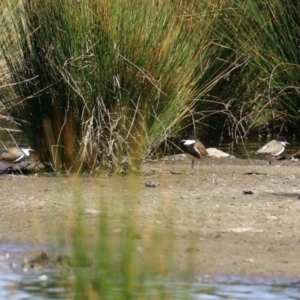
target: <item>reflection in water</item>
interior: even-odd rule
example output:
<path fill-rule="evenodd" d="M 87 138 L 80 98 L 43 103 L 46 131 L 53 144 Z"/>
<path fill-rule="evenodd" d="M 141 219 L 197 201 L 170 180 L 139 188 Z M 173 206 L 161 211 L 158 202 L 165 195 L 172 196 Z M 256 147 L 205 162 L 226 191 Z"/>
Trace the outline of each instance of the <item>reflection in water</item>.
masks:
<path fill-rule="evenodd" d="M 67 286 L 67 282 L 63 280 L 60 276 L 53 271 L 41 274 L 8 272 L 0 272 L 0 299 L 14 299 L 18 300 L 29 299 L 66 299 L 70 298 L 71 294 L 66 287 Z"/>
<path fill-rule="evenodd" d="M 245 299 L 249 300 L 266 299 L 281 300 L 298 299 L 300 292 L 300 288 L 299 283 L 289 283 L 279 280 L 259 280 L 235 277 L 235 280 L 241 283 L 235 283 L 231 282 L 232 278 L 222 277 L 222 282 L 212 280 L 204 282 L 187 283 L 180 281 L 170 281 L 159 278 L 158 280 L 148 281 L 141 286 L 136 286 L 136 299 L 144 299 L 145 295 L 149 299 L 157 300 L 158 299 L 188 299 L 215 300 L 230 299 L 234 300 Z M 27 299 L 37 300 L 46 299 L 71 299 L 75 298 L 80 299 L 80 295 L 75 296 L 71 291 L 70 287 L 71 285 L 56 272 L 54 270 L 41 273 L 37 272 L 31 273 L 0 272 L 0 299 L 24 300 Z M 120 287 L 119 288 L 117 283 L 111 285 L 120 292 Z M 144 291 L 140 295 L 138 291 Z"/>
<path fill-rule="evenodd" d="M 44 251 L 51 252 L 50 248 L 42 247 L 34 247 L 28 244 L 0 243 L 0 299 L 14 299 L 18 300 L 33 299 L 67 299 L 71 295 L 69 287 L 70 285 L 70 280 L 66 277 L 61 277 L 61 270 L 58 268 L 46 268 L 41 266 L 33 268 L 23 268 L 22 265 L 24 261 L 28 261 L 27 257 L 33 256 L 35 251 Z"/>

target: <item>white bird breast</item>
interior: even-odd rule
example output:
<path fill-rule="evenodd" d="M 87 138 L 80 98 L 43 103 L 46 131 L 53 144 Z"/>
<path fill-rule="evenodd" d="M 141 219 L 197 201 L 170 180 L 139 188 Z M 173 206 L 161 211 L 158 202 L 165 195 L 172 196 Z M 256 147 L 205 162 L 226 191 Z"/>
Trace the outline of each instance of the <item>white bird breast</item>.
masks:
<path fill-rule="evenodd" d="M 187 146 L 195 144 L 197 142 L 194 140 L 186 140 L 183 145 Z"/>
<path fill-rule="evenodd" d="M 30 153 L 28 149 L 22 149 L 22 150 L 28 158 L 29 155 L 30 157 Z"/>

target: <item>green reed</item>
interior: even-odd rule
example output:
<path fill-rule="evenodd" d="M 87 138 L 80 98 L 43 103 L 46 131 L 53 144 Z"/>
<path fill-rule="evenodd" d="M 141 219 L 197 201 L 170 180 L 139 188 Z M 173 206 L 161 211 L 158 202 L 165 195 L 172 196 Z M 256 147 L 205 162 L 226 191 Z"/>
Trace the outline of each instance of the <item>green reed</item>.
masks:
<path fill-rule="evenodd" d="M 15 118 L 35 148 L 40 159 L 54 171 L 81 172 L 94 173 L 103 169 L 108 173 L 138 171 L 143 160 L 158 151 L 161 144 L 177 135 L 192 133 L 198 136 L 244 136 L 264 130 L 274 134 L 296 132 L 298 127 L 298 41 L 298 5 L 282 1 L 208 1 L 144 1 L 106 0 L 101 2 L 93 0 L 73 1 L 44 0 L 40 1 L 4 1 L 3 8 L 7 12 L 3 17 L 1 29 L 3 62 L 2 89 L 5 96 L 1 101 L 8 114 Z"/>
<path fill-rule="evenodd" d="M 44 0 L 37 2 L 31 1 L 21 3 L 13 15 L 12 27 L 5 34 L 2 50 L 9 68 L 17 98 L 5 104 L 10 114 L 22 121 L 22 127 L 32 142 L 40 159 L 55 171 L 66 170 L 72 172 L 93 172 L 102 166 L 111 171 L 125 172 L 138 169 L 141 162 L 179 127 L 180 121 L 190 114 L 190 108 L 194 105 L 198 93 L 195 84 L 202 74 L 195 71 L 201 57 L 205 55 L 203 50 L 208 42 L 204 39 L 206 32 L 199 29 L 187 15 L 194 7 L 182 6 L 181 1 L 106 1 L 84 0 L 79 2 L 73 1 Z M 11 40 L 16 40 L 14 51 L 11 46 Z"/>
<path fill-rule="evenodd" d="M 214 38 L 220 49 L 215 68 L 219 68 L 225 72 L 231 67 L 235 67 L 210 91 L 210 98 L 203 100 L 210 104 L 210 109 L 214 109 L 217 102 L 221 113 L 212 116 L 217 131 L 224 123 L 223 132 L 230 132 L 232 137 L 237 135 L 244 136 L 251 133 L 260 131 L 274 135 L 298 133 L 298 93 L 299 79 L 297 75 L 300 61 L 296 53 L 298 48 L 297 36 L 299 31 L 299 24 L 298 17 L 300 6 L 290 2 L 282 1 L 255 1 L 251 0 L 243 1 L 219 1 L 218 9 L 220 13 L 219 19 L 213 29 Z"/>

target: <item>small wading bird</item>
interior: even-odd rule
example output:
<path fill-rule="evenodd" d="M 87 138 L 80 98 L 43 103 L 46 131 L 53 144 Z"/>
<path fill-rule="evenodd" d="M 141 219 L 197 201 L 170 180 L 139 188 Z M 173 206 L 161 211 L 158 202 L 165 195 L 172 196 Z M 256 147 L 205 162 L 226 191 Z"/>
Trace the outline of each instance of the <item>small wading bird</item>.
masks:
<path fill-rule="evenodd" d="M 207 156 L 208 154 L 203 144 L 193 136 L 188 136 L 181 140 L 181 143 L 183 147 L 184 152 L 187 158 L 189 158 L 192 162 L 191 168 L 193 168 L 194 162 L 196 159 L 198 162 L 198 167 L 202 155 L 203 156 Z"/>
<path fill-rule="evenodd" d="M 22 144 L 17 147 L 9 148 L 5 150 L 2 150 L 0 154 L 0 161 L 1 161 L 6 163 L 15 164 L 19 163 L 27 159 L 30 155 L 30 151 L 35 151 L 29 147 L 31 146 L 29 146 L 25 144 Z"/>
<path fill-rule="evenodd" d="M 277 137 L 276 139 L 272 140 L 266 144 L 256 152 L 256 154 L 260 154 L 265 156 L 265 157 L 268 161 L 269 165 L 271 165 L 271 161 L 274 160 L 278 159 L 282 156 L 281 155 L 285 150 L 286 145 L 290 145 L 289 144 L 284 137 L 280 136 L 282 137 Z"/>

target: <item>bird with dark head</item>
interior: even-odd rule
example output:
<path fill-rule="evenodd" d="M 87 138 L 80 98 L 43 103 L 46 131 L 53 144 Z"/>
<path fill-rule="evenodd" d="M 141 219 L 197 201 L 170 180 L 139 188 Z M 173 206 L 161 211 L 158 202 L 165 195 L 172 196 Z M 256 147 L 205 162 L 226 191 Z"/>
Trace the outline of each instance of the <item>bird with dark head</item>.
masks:
<path fill-rule="evenodd" d="M 0 161 L 8 163 L 19 163 L 27 159 L 30 155 L 30 151 L 34 151 L 35 150 L 31 149 L 29 145 L 25 144 L 22 144 L 17 147 L 8 148 L 8 149 L 1 151 L 0 156 Z"/>
<path fill-rule="evenodd" d="M 269 164 L 270 166 L 272 161 L 280 158 L 282 153 L 286 150 L 285 149 L 286 145 L 290 145 L 289 144 L 283 136 L 281 136 L 267 143 L 262 147 L 258 150 L 257 149 L 256 154 L 260 154 L 265 156 L 265 159 L 267 159 Z"/>
<path fill-rule="evenodd" d="M 187 158 L 189 158 L 192 162 L 191 168 L 193 168 L 194 162 L 194 161 L 198 161 L 198 166 L 202 156 L 207 156 L 208 154 L 203 144 L 193 136 L 187 136 L 181 140 L 181 144 L 184 152 Z"/>

